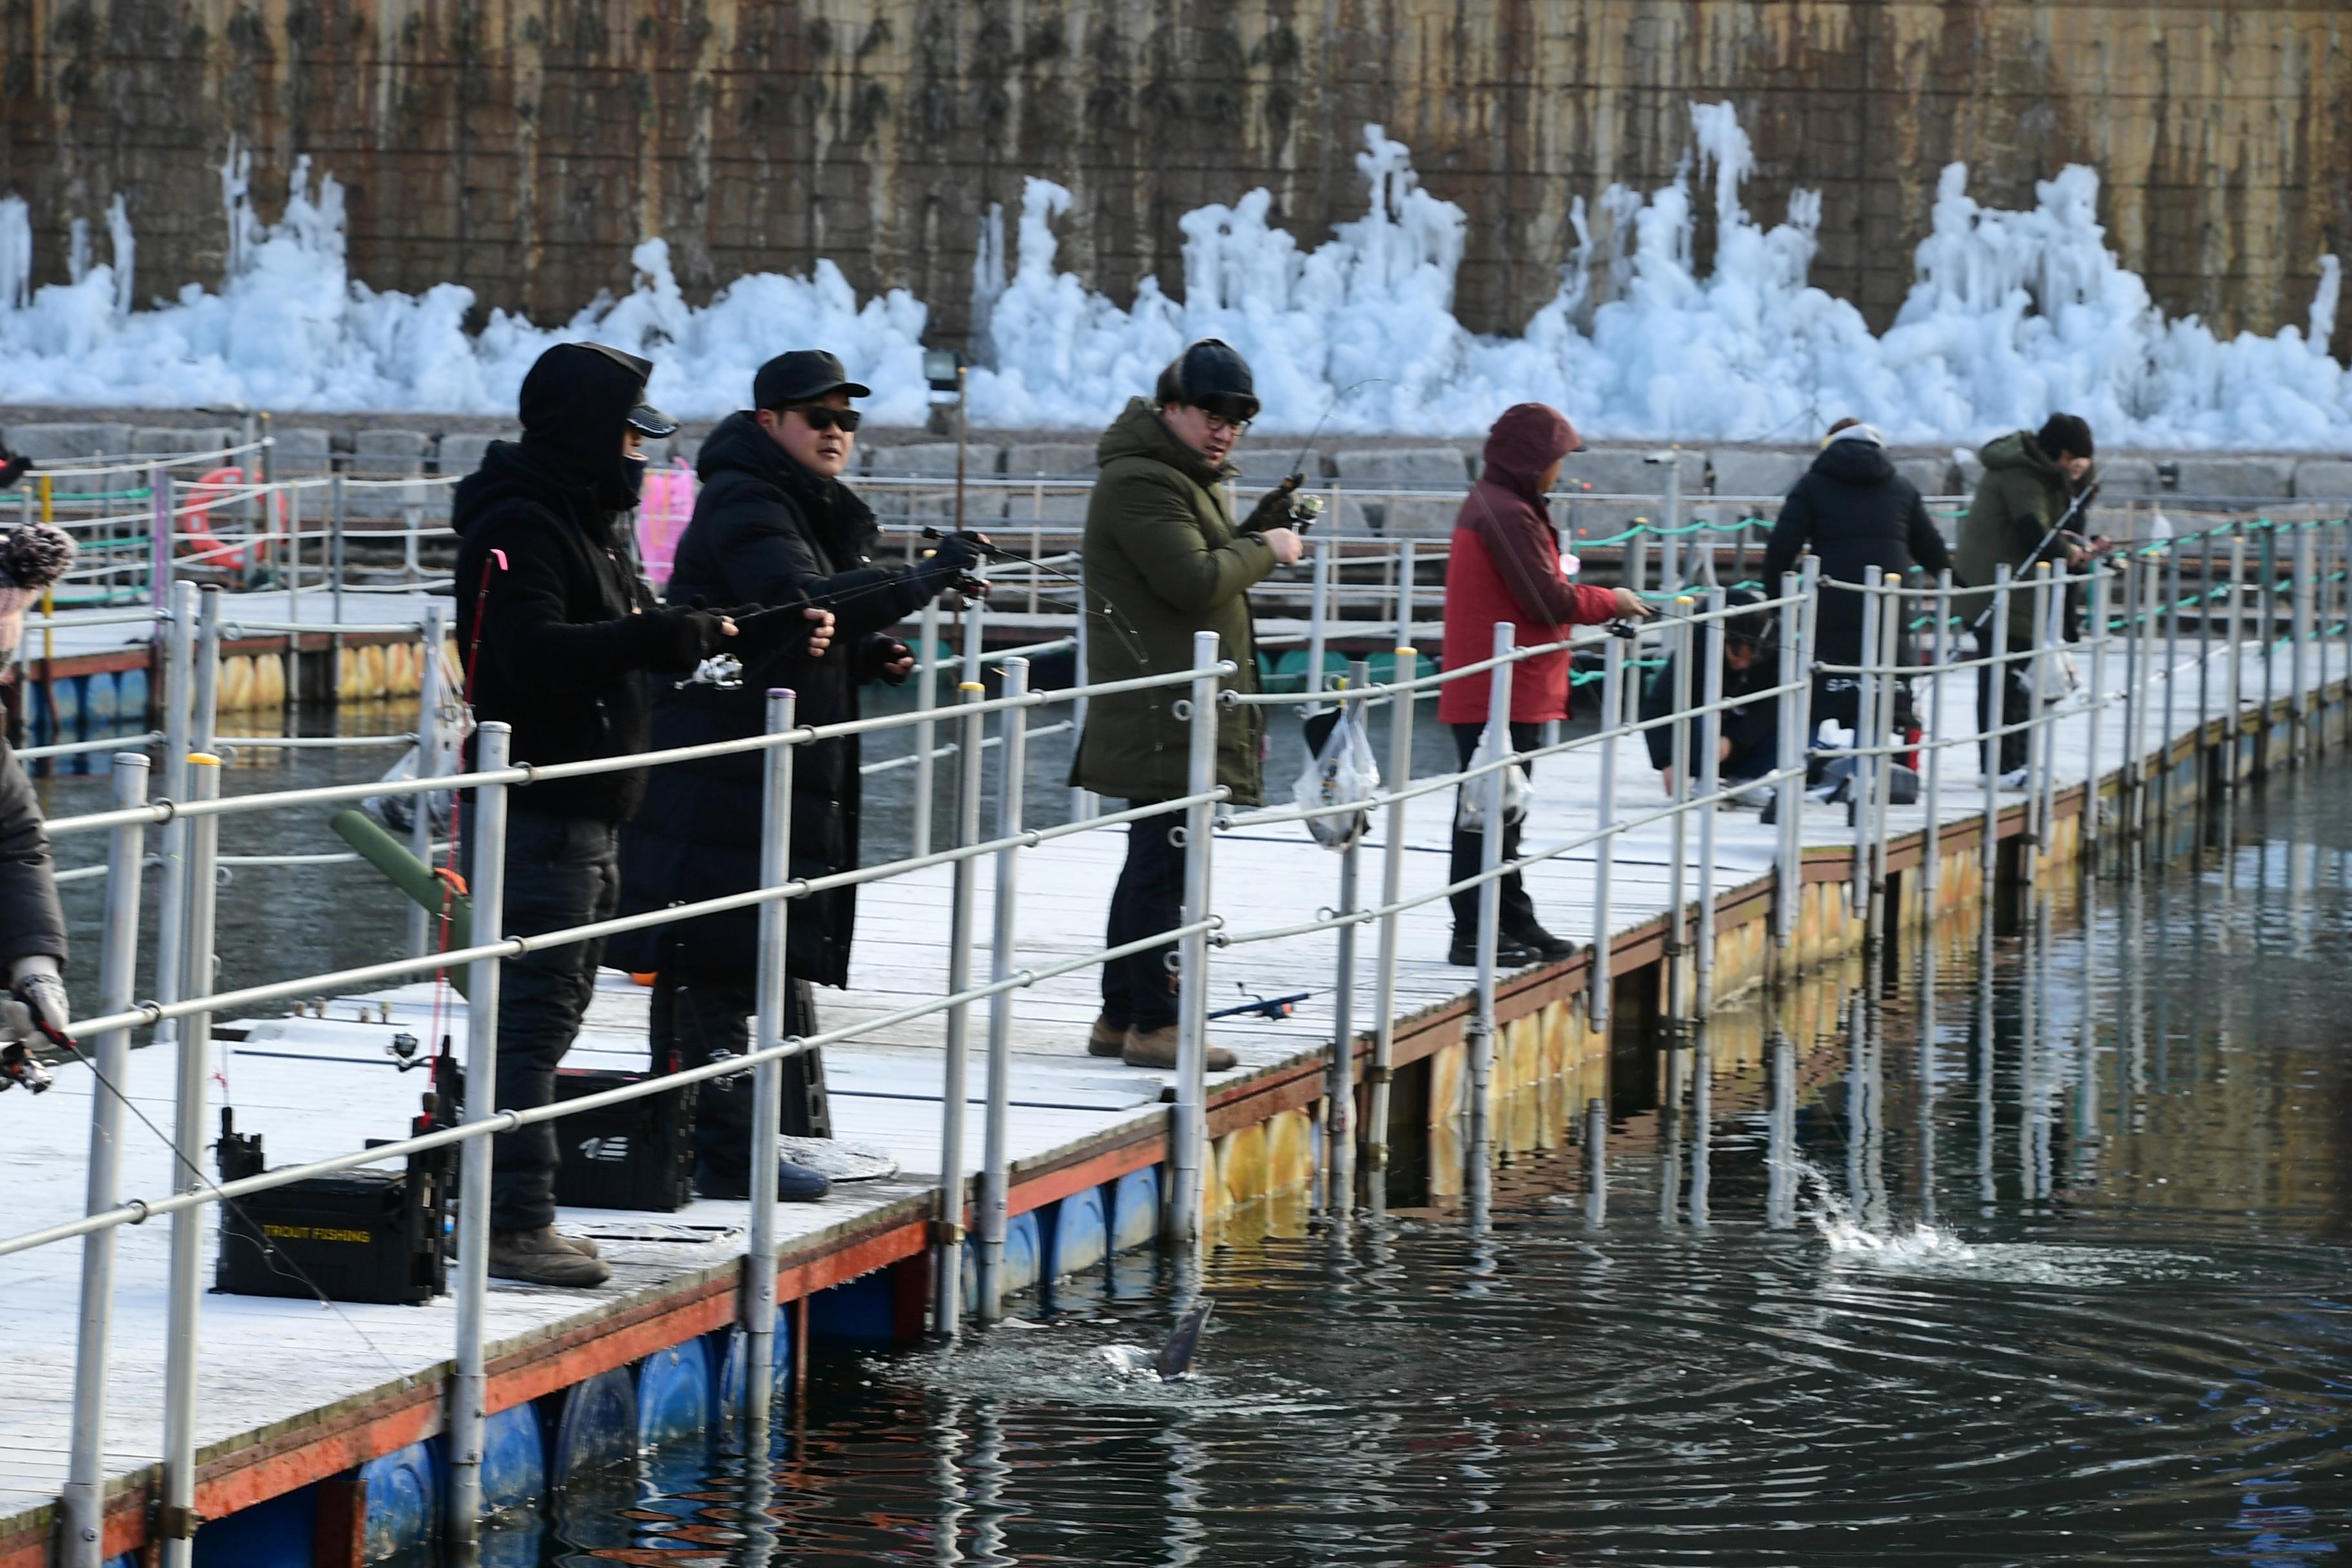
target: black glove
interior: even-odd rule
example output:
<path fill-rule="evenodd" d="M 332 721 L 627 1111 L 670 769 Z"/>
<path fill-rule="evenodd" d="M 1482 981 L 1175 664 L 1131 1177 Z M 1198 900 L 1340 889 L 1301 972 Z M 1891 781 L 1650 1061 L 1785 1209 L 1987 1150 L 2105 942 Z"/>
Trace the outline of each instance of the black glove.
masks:
<path fill-rule="evenodd" d="M 1293 473 L 1285 479 L 1258 501 L 1242 525 L 1241 532 L 1256 533 L 1273 528 L 1293 526 L 1290 499 L 1304 481 L 1304 473 Z"/>
<path fill-rule="evenodd" d="M 32 459 L 22 455 L 7 453 L 5 448 L 0 448 L 0 489 L 11 489 L 34 465 Z"/>
<path fill-rule="evenodd" d="M 764 609 L 750 606 L 729 613 L 738 627 L 736 637 L 728 640 L 728 649 L 748 662 L 779 652 L 803 653 L 810 635 L 818 624 L 808 617 L 809 605 L 797 604 Z"/>
<path fill-rule="evenodd" d="M 902 684 L 908 678 L 908 671 L 893 672 L 888 667 L 899 661 L 912 658 L 912 649 L 904 642 L 885 634 L 874 634 L 864 640 L 860 647 L 861 679 L 877 679 L 894 685 Z"/>
<path fill-rule="evenodd" d="M 931 563 L 943 565 L 950 572 L 963 571 L 985 558 L 984 536 L 966 531 L 943 535 L 938 540 L 930 559 Z"/>
<path fill-rule="evenodd" d="M 721 632 L 723 616 L 705 610 L 698 603 L 690 605 L 660 607 L 642 616 L 647 668 L 665 673 L 690 673 L 705 658 L 722 650 L 731 640 Z"/>

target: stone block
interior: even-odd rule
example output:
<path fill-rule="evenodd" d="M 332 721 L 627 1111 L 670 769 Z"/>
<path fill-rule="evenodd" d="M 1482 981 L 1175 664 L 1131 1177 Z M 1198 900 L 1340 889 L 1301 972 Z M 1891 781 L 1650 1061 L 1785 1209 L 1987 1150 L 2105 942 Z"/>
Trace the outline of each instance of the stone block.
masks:
<path fill-rule="evenodd" d="M 1249 447 L 1237 451 L 1232 459 L 1244 482 L 1271 483 L 1287 476 L 1296 468 L 1312 482 L 1325 479 L 1335 471 L 1330 461 L 1320 452 L 1313 450 L 1301 451 L 1300 447 L 1268 437 L 1264 445 Z"/>
<path fill-rule="evenodd" d="M 131 427 L 125 424 L 100 422 L 62 422 L 14 425 L 4 433 L 8 449 L 33 459 L 38 467 L 58 467 L 69 462 L 85 463 L 94 458 L 127 456 L 131 450 Z M 130 488 L 132 481 L 124 473 L 87 477 L 58 475 L 53 477 L 53 494 L 89 494 L 102 490 Z"/>
<path fill-rule="evenodd" d="M 425 472 L 434 455 L 435 438 L 429 433 L 407 429 L 372 427 L 355 431 L 345 468 L 352 482 L 346 486 L 347 516 L 353 519 L 404 520 L 412 509 L 423 509 L 434 517 L 446 515 L 448 486 L 377 482 Z"/>
<path fill-rule="evenodd" d="M 238 444 L 239 432 L 233 427 L 220 426 L 194 427 L 173 426 L 134 427 L 130 434 L 131 450 L 142 455 L 180 454 L 220 451 Z M 243 455 L 236 458 L 221 460 L 224 465 L 247 461 Z"/>
<path fill-rule="evenodd" d="M 932 442 L 875 447 L 865 449 L 865 474 L 879 482 L 859 487 L 859 494 L 875 511 L 886 532 L 930 526 L 950 526 L 955 515 L 956 443 Z M 1005 496 L 1001 485 L 967 485 L 964 513 L 968 523 L 996 521 L 1005 517 Z M 1003 452 L 994 444 L 969 443 L 965 447 L 967 480 L 993 481 L 1000 477 Z"/>
<path fill-rule="evenodd" d="M 2286 499 L 2293 493 L 2295 462 L 2293 458 L 2244 455 L 2183 456 L 2176 460 L 2176 492 L 2181 496 L 2236 499 Z"/>
<path fill-rule="evenodd" d="M 1815 454 L 1811 451 L 1742 448 L 1719 448 L 1707 454 L 1715 494 L 1742 498 L 1781 498 L 1809 468 Z"/>
<path fill-rule="evenodd" d="M 1035 476 L 1092 476 L 1097 470 L 1095 443 L 1062 442 L 1016 443 L 1004 448 L 1003 471 L 1008 478 L 1024 478 Z"/>
<path fill-rule="evenodd" d="M 1006 519 L 1010 524 L 1031 523 L 1066 530 L 1083 525 L 1087 512 L 1089 488 L 1097 470 L 1094 443 L 1018 443 L 1005 448 L 1004 462 Z M 1021 485 L 1021 480 L 1044 478 L 1064 481 L 1052 486 Z"/>
<path fill-rule="evenodd" d="M 489 445 L 496 440 L 515 438 L 510 435 L 451 433 L 440 437 L 437 451 L 438 472 L 445 476 L 466 476 L 477 470 Z"/>
<path fill-rule="evenodd" d="M 1957 494 L 1953 464 L 1948 455 L 1897 457 L 1893 462 L 1898 475 L 1909 480 L 1924 497 L 1948 497 Z"/>
<path fill-rule="evenodd" d="M 2099 458 L 2095 469 L 2104 497 L 2114 499 L 2145 499 L 2163 494 L 2162 478 L 2156 459 L 2147 456 L 2119 456 Z"/>
<path fill-rule="evenodd" d="M 281 477 L 329 472 L 334 455 L 330 432 L 324 427 L 310 426 L 274 427 L 273 470 Z"/>
<path fill-rule="evenodd" d="M 1395 537 L 1443 537 L 1449 533 L 1470 482 L 1467 457 L 1454 447 L 1390 447 L 1343 449 L 1334 454 L 1333 465 L 1341 493 L 1339 529 L 1348 534 L 1377 533 Z M 1381 490 L 1431 491 L 1426 500 L 1409 494 L 1376 494 Z M 1353 492 L 1366 492 L 1360 500 Z"/>
<path fill-rule="evenodd" d="M 2305 459 L 2296 465 L 2294 477 L 2294 493 L 2297 499 L 2339 500 L 2352 499 L 2352 461 L 2335 459 Z"/>
<path fill-rule="evenodd" d="M 1563 489 L 1595 494 L 1648 497 L 1663 496 L 1666 482 L 1666 464 L 1648 462 L 1649 457 L 1670 451 L 1654 446 L 1588 450 L 1567 458 L 1560 481 Z M 1698 450 L 1673 449 L 1670 456 L 1679 469 L 1682 491 L 1685 499 L 1702 494 L 1706 486 L 1706 454 Z"/>

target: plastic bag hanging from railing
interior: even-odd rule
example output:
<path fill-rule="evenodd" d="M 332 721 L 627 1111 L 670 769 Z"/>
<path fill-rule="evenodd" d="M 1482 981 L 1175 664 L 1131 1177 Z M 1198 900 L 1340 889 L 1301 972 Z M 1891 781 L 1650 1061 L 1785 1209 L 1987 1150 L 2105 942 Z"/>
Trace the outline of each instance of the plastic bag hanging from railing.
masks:
<path fill-rule="evenodd" d="M 1339 708 L 1307 717 L 1303 723 L 1309 757 L 1294 787 L 1294 804 L 1300 809 L 1310 810 L 1362 800 L 1379 790 L 1381 780 L 1356 704 L 1343 704 Z M 1344 850 L 1363 836 L 1369 822 L 1368 810 L 1309 817 L 1306 822 L 1318 844 L 1334 850 Z"/>
<path fill-rule="evenodd" d="M 1527 763 L 1515 758 L 1509 764 L 1501 769 L 1503 821 L 1506 826 L 1523 821 L 1534 794 Z M 1457 790 L 1455 830 L 1470 834 L 1484 832 L 1488 785 L 1487 775 L 1479 774 L 1465 781 Z M 1484 730 L 1465 771 L 1474 773 L 1496 760 L 1491 742 L 1496 730 L 1491 725 Z"/>
<path fill-rule="evenodd" d="M 436 755 L 432 770 L 436 776 L 461 773 L 464 747 L 476 727 L 473 711 L 463 700 L 465 679 L 463 668 L 446 644 L 428 652 L 438 670 L 436 689 L 440 695 L 435 729 Z M 436 832 L 446 830 L 452 819 L 454 791 L 436 791 L 425 795 L 400 794 L 366 797 L 362 806 L 390 830 L 404 835 L 411 830 L 416 802 L 425 801 Z M 420 747 L 412 744 L 396 763 L 381 776 L 381 782 L 388 784 L 416 777 Z"/>

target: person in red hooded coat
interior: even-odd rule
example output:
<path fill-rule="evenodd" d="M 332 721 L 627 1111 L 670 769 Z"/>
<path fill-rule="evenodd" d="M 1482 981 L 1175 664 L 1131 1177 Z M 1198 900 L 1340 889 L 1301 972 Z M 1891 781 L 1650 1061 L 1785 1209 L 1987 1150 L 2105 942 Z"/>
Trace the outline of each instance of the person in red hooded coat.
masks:
<path fill-rule="evenodd" d="M 1452 535 L 1444 607 L 1444 665 L 1452 670 L 1492 658 L 1494 625 L 1510 621 L 1521 647 L 1561 641 L 1570 626 L 1652 615 L 1654 610 L 1631 590 L 1587 586 L 1568 581 L 1546 501 L 1567 456 L 1583 447 L 1569 419 L 1549 405 L 1528 402 L 1507 408 L 1493 425 L 1484 447 L 1481 474 L 1458 514 Z M 1513 669 L 1509 731 L 1514 751 L 1526 752 L 1539 744 L 1541 725 L 1570 716 L 1570 654 L 1563 649 L 1523 660 Z M 1566 958 L 1573 947 L 1543 930 L 1517 872 L 1503 878 L 1496 961 L 1509 966 Z M 1488 720 L 1490 680 L 1484 672 L 1442 685 L 1438 718 L 1452 729 L 1460 759 L 1467 765 Z M 1478 897 L 1475 889 L 1454 894 L 1451 963 L 1475 964 Z M 1450 882 L 1475 877 L 1481 867 L 1482 834 L 1457 829 L 1453 836 Z M 1518 854 L 1519 826 L 1506 826 L 1502 853 L 1508 859 Z"/>

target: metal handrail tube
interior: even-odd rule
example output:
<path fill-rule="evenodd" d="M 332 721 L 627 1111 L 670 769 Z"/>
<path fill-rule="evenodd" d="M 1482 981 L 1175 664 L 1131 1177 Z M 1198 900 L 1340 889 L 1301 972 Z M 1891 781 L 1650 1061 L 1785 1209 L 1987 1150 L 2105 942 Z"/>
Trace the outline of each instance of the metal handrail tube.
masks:
<path fill-rule="evenodd" d="M 162 731 L 149 731 L 142 734 L 124 735 L 83 742 L 16 749 L 13 754 L 21 762 L 82 754 L 112 749 L 142 748 L 158 743 L 164 738 Z"/>
<path fill-rule="evenodd" d="M 779 1059 L 760 1062 L 752 1070 L 753 1110 L 748 1176 L 751 1210 L 746 1238 L 741 1315 L 745 1339 L 744 1415 L 749 1431 L 763 1435 L 758 1451 L 765 1451 L 764 1436 L 772 1408 L 778 1288 L 776 1259 L 780 1167 L 775 1153 L 781 1131 L 782 1066 Z M 788 903 L 778 899 L 760 906 L 753 1026 L 761 1041 L 785 1037 L 792 983 L 788 960 Z M 794 751 L 777 746 L 763 756 L 762 812 L 757 878 L 763 888 L 782 885 L 789 877 Z M 771 689 L 765 698 L 765 731 L 788 733 L 795 725 L 796 695 L 789 689 Z"/>
<path fill-rule="evenodd" d="M 978 1212 L 980 1249 L 977 1312 L 982 1321 L 993 1322 L 1003 1315 L 1003 1260 L 1009 1201 L 1012 992 L 1004 989 L 992 996 L 988 1026 L 982 1167 Z M 1002 981 L 1012 973 L 1017 941 L 1018 872 L 1025 764 L 1024 709 L 1006 707 L 998 721 L 1003 753 L 999 793 L 998 841 L 1005 845 L 995 856 L 991 962 L 992 980 Z M 1028 660 L 1013 657 L 1003 663 L 1003 689 L 1009 696 L 1026 692 Z M 963 1083 L 943 1084 L 943 1095 L 961 1094 Z"/>
<path fill-rule="evenodd" d="M 1192 662 L 1197 673 L 1186 710 L 1188 799 L 1183 826 L 1183 877 L 1180 923 L 1198 928 L 1178 946 L 1178 1039 L 1175 1108 L 1171 1120 L 1170 1162 L 1172 1177 L 1167 1226 L 1177 1241 L 1197 1251 L 1202 1240 L 1208 1152 L 1205 1071 L 1207 1047 L 1208 931 L 1213 894 L 1211 860 L 1213 839 L 1212 796 L 1223 793 L 1216 783 L 1219 723 L 1217 676 L 1212 672 L 1220 656 L 1220 637 L 1213 630 L 1195 630 Z"/>
<path fill-rule="evenodd" d="M 1395 963 L 1399 955 L 1400 930 L 1393 914 L 1381 922 L 1374 1014 L 1374 1030 L 1365 1132 L 1366 1200 L 1375 1214 L 1384 1209 L 1393 1065 Z M 1402 890 L 1405 823 L 1404 802 L 1395 801 L 1385 808 L 1381 902 L 1392 904 Z M 1415 703 L 1396 704 L 1391 718 L 1390 768 L 1392 776 L 1406 777 L 1411 772 Z M 1418 658 L 1401 628 L 1395 656 L 1401 662 Z M 1405 542 L 1405 562 L 1410 564 L 1411 542 Z M 1409 575 L 1402 592 L 1410 597 Z"/>
<path fill-rule="evenodd" d="M 1463 1190 L 1475 1215 L 1483 1215 L 1491 1184 L 1491 1093 L 1496 1027 L 1495 992 L 1498 958 L 1501 878 L 1496 869 L 1504 858 L 1506 773 L 1496 766 L 1486 776 L 1480 840 L 1481 878 L 1477 889 L 1474 1009 L 1465 1032 L 1468 1137 Z M 1496 762 L 1515 762 L 1509 724 L 1514 665 L 1507 660 L 1498 662 L 1489 683 L 1484 743 Z M 1516 644 L 1516 624 L 1504 620 L 1492 626 L 1493 647 L 1498 658 Z"/>
<path fill-rule="evenodd" d="M 483 1132 L 511 1113 L 497 1110 L 499 1024 L 502 967 L 492 956 L 474 960 L 467 984 L 467 1073 L 463 1125 L 450 1131 L 469 1139 L 461 1152 L 460 1193 L 452 1286 L 457 1298 L 456 1347 L 446 1411 L 450 1479 L 446 1501 L 449 1533 L 461 1543 L 475 1540 L 481 1513 L 481 1468 L 484 1456 L 488 1384 L 485 1342 L 494 1150 Z M 478 929 L 498 931 L 503 923 L 509 800 L 508 789 L 493 784 L 477 794 L 472 828 L 471 892 Z M 509 725 L 496 721 L 482 725 L 477 738 L 480 756 L 493 763 L 504 763 L 512 734 Z"/>
<path fill-rule="evenodd" d="M 1699 832 L 1696 948 L 1694 956 L 1695 982 L 1695 1016 L 1704 1022 L 1712 1013 L 1715 929 L 1716 811 L 1707 811 L 1698 816 Z M 1698 792 L 1702 797 L 1714 797 L 1719 791 L 1722 691 L 1725 627 L 1719 616 L 1708 619 L 1703 665 L 1705 706 L 1699 731 Z M 1726 603 L 1726 592 L 1718 586 L 1708 589 L 1709 611 L 1719 610 Z"/>
<path fill-rule="evenodd" d="M 105 1416 L 116 1249 L 112 1227 L 84 1237 L 68 1479 L 61 1494 L 63 1521 L 60 1538 L 64 1568 L 99 1568 L 102 1559 Z M 115 831 L 110 845 L 99 984 L 101 1010 L 126 1006 L 135 985 L 141 888 L 144 865 L 142 827 L 128 824 Z M 95 1215 L 119 1205 L 123 1098 L 129 1066 L 130 1034 L 116 1029 L 86 1040 L 99 1082 L 93 1091 L 85 1212 Z M 142 753 L 128 752 L 115 757 L 114 798 L 128 803 L 143 798 L 151 763 Z"/>
<path fill-rule="evenodd" d="M 952 1003 L 945 1009 L 942 1076 L 940 1184 L 939 1213 L 933 1223 L 934 1335 L 951 1341 L 961 1332 L 961 1252 L 966 1234 L 965 1126 L 969 1052 L 969 1001 Z M 981 834 L 982 755 L 980 749 L 983 721 L 977 710 L 985 687 L 975 679 L 960 682 L 958 727 L 964 736 L 956 777 L 956 846 L 960 849 L 976 843 Z M 972 857 L 958 857 L 952 877 L 947 984 L 950 996 L 961 996 L 970 987 L 976 873 Z"/>

